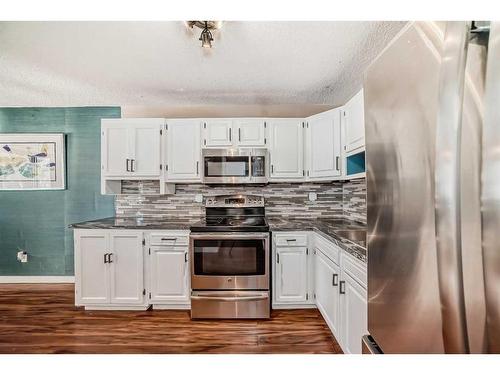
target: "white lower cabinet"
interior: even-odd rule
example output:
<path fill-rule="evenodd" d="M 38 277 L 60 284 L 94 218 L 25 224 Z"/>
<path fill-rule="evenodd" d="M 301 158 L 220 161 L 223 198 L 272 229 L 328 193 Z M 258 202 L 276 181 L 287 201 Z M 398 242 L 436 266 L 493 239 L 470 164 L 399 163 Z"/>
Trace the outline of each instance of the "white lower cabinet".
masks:
<path fill-rule="evenodd" d="M 108 260 L 110 281 L 110 304 L 131 305 L 139 305 L 144 303 L 145 296 L 144 283 L 144 258 L 142 242 L 143 236 L 143 232 L 119 231 L 109 233 L 109 244 L 110 252 L 108 256 Z"/>
<path fill-rule="evenodd" d="M 151 303 L 156 308 L 186 309 L 190 307 L 190 274 L 188 250 L 189 231 L 151 231 L 92 229 L 76 229 L 74 234 L 75 242 L 75 304 L 90 309 L 146 309 Z"/>
<path fill-rule="evenodd" d="M 341 291 L 340 306 L 340 313 L 342 321 L 341 325 L 342 329 L 340 334 L 342 347 L 344 352 L 350 354 L 361 354 L 362 350 L 362 336 L 367 334 L 367 306 L 366 289 L 357 282 L 347 273 L 342 270 L 342 279 L 340 282 Z"/>
<path fill-rule="evenodd" d="M 345 353 L 361 354 L 361 340 L 363 335 L 367 333 L 367 319 L 366 264 L 346 252 L 325 237 L 313 232 L 295 232 L 273 232 L 273 266 L 272 270 L 273 300 L 273 309 L 317 307 L 331 331 Z"/>
<path fill-rule="evenodd" d="M 340 300 L 339 289 L 340 269 L 338 265 L 336 264 L 318 249 L 315 249 L 315 295 L 316 305 L 321 313 L 330 329 L 336 338 L 340 337 L 339 326 L 339 306 Z"/>
<path fill-rule="evenodd" d="M 75 230 L 75 301 L 77 306 L 84 306 L 88 308 L 96 308 L 104 306 L 130 308 L 145 306 L 144 272 L 143 261 L 144 257 L 142 243 L 143 233 L 136 231 L 108 230 Z"/>
<path fill-rule="evenodd" d="M 273 265 L 272 269 L 273 301 L 273 308 L 315 307 L 314 306 L 311 276 L 313 276 L 312 269 L 312 263 L 309 259 L 310 253 L 308 246 L 308 234 L 304 232 L 280 232 L 273 235 Z"/>
<path fill-rule="evenodd" d="M 189 307 L 190 301 L 190 278 L 188 252 L 188 247 L 166 246 L 151 246 L 149 250 L 149 283 L 150 287 L 149 302 L 155 305 L 160 305 L 182 307 Z"/>
<path fill-rule="evenodd" d="M 340 335 L 341 345 L 345 353 L 357 354 L 361 354 L 362 348 L 361 337 L 368 333 L 367 324 L 367 298 L 366 279 L 367 275 L 366 268 L 366 264 L 362 263 L 346 253 L 343 253 L 341 257 L 341 274 L 339 286 L 340 300 L 341 333 Z"/>
<path fill-rule="evenodd" d="M 308 299 L 307 286 L 307 247 L 278 247 L 276 251 L 276 302 L 291 302 L 300 303 L 304 302 Z"/>

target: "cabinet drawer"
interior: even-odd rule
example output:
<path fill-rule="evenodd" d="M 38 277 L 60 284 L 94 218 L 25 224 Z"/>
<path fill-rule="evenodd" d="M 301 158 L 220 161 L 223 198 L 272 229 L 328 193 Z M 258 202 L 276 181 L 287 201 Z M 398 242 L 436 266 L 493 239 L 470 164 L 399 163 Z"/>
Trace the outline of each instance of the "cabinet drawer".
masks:
<path fill-rule="evenodd" d="M 366 264 L 356 259 L 350 255 L 346 253 L 342 253 L 342 267 L 344 271 L 360 284 L 363 288 L 367 289 L 367 268 Z"/>
<path fill-rule="evenodd" d="M 301 247 L 307 246 L 308 242 L 308 238 L 307 234 L 287 233 L 281 233 L 279 234 L 275 234 L 275 242 L 276 246 L 289 246 L 287 247 L 303 246 Z"/>
<path fill-rule="evenodd" d="M 315 233 L 314 242 L 314 247 L 321 252 L 336 264 L 339 265 L 340 261 L 340 250 L 337 246 L 320 235 Z"/>
<path fill-rule="evenodd" d="M 164 233 L 151 233 L 149 236 L 149 244 L 152 245 L 178 246 L 182 246 L 186 245 L 187 247 L 190 237 L 166 232 Z"/>

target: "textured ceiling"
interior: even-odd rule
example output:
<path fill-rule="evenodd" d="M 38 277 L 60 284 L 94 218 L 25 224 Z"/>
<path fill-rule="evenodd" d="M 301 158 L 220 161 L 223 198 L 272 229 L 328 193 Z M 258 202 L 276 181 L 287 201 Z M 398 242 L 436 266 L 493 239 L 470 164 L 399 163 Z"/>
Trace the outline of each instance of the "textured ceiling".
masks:
<path fill-rule="evenodd" d="M 400 22 L 225 22 L 222 29 L 215 33 L 214 49 L 210 50 L 201 49 L 198 39 L 199 31 L 191 31 L 181 22 L 0 22 L 0 106 L 161 105 L 255 105 L 314 104 L 341 105 L 361 87 L 362 73 L 373 59 L 406 23 Z"/>

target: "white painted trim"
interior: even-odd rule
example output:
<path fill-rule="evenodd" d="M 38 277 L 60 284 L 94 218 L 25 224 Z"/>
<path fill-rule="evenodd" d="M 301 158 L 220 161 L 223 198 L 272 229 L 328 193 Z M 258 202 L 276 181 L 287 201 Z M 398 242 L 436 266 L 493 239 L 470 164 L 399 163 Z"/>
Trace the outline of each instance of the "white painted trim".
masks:
<path fill-rule="evenodd" d="M 0 276 L 0 284 L 13 283 L 17 284 L 18 283 L 75 283 L 75 276 Z"/>

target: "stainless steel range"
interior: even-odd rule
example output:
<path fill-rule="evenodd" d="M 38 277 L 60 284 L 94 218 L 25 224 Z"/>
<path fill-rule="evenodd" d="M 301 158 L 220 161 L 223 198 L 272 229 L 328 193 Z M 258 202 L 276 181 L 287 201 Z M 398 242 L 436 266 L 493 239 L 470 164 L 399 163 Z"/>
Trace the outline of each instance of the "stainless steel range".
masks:
<path fill-rule="evenodd" d="M 270 318 L 270 252 L 269 229 L 265 216 L 264 200 L 261 196 L 225 195 L 206 198 L 206 218 L 191 227 L 190 246 L 191 260 L 191 318 Z"/>

